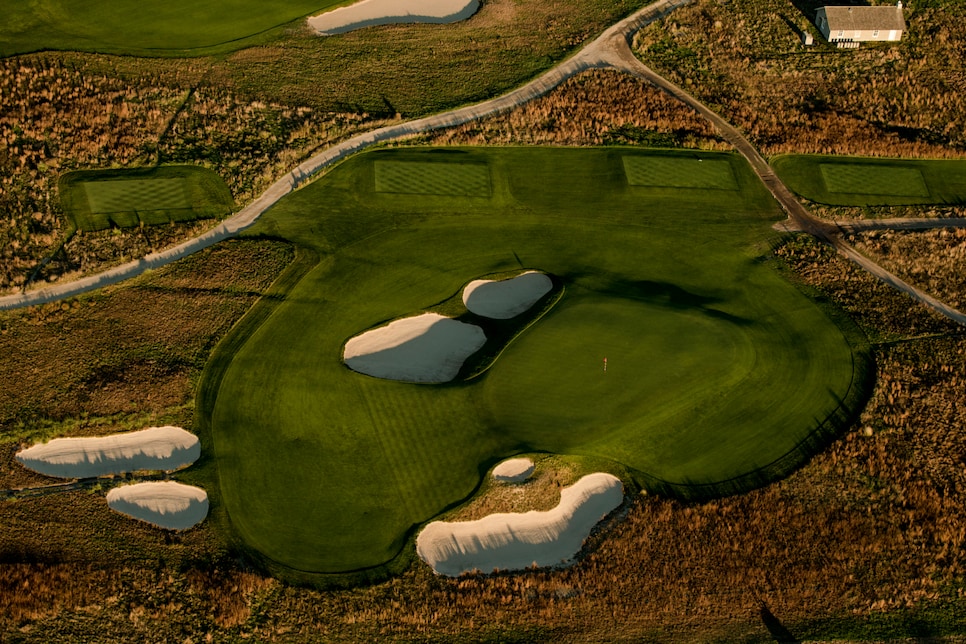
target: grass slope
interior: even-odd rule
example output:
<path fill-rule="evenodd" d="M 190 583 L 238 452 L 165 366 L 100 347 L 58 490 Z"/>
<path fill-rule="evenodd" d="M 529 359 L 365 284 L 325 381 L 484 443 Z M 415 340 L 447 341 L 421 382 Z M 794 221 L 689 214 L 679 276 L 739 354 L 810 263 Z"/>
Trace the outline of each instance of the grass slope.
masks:
<path fill-rule="evenodd" d="M 141 224 L 152 225 L 220 216 L 231 212 L 233 205 L 232 197 L 223 179 L 210 169 L 198 166 L 163 166 L 155 168 L 121 169 L 68 172 L 59 179 L 59 191 L 64 210 L 74 229 L 85 231 L 96 231 L 113 227 L 124 228 L 135 227 Z"/>
<path fill-rule="evenodd" d="M 113 0 L 109 3 L 94 3 L 81 0 L 65 0 L 54 2 L 45 0 L 38 2 L 16 2 L 7 7 L 0 28 L 0 57 L 47 49 L 93 51 L 104 53 L 148 55 L 172 55 L 208 53 L 234 50 L 257 43 L 269 32 L 279 35 L 281 26 L 321 10 L 345 4 L 347 0 L 224 0 L 220 2 L 203 3 L 178 0 L 164 2 L 160 0 Z"/>
<path fill-rule="evenodd" d="M 830 205 L 858 206 L 932 204 L 961 204 L 966 202 L 966 160 L 933 160 L 857 157 L 826 155 L 781 155 L 771 160 L 772 167 L 790 189 L 809 200 Z"/>
<path fill-rule="evenodd" d="M 322 259 L 293 289 L 227 364 L 215 399 L 200 410 L 209 413 L 223 496 L 234 525 L 246 543 L 282 565 L 304 571 L 343 572 L 378 566 L 399 555 L 414 527 L 469 496 L 490 464 L 521 451 L 539 450 L 609 459 L 617 472 L 628 466 L 637 481 L 710 482 L 745 475 L 790 451 L 845 398 L 853 398 L 854 347 L 818 307 L 758 259 L 773 240 L 777 208 L 739 156 L 700 153 L 700 157 L 729 165 L 737 190 L 629 186 L 624 157 L 697 161 L 695 152 L 510 148 L 493 150 L 387 150 L 356 156 L 317 182 L 286 198 L 262 218 L 252 233 L 279 236 L 316 251 Z M 381 380 L 350 372 L 340 360 L 345 340 L 381 322 L 448 300 L 469 278 L 522 268 L 540 269 L 559 277 L 565 290 L 558 304 L 514 341 L 483 376 L 461 384 L 422 386 Z M 386 160 L 487 165 L 491 182 L 491 198 L 376 192 L 373 169 Z"/>

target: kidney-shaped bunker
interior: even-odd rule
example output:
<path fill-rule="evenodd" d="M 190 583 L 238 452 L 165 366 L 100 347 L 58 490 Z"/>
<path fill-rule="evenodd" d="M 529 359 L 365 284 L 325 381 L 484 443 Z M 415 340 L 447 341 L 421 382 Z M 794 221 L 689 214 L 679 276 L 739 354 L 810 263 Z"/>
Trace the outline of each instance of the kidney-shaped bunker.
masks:
<path fill-rule="evenodd" d="M 345 345 L 343 356 L 345 364 L 355 371 L 376 377 L 407 382 L 425 383 L 446 382 L 455 378 L 466 359 L 485 344 L 486 338 L 482 329 L 475 325 L 465 323 L 434 313 L 420 315 L 401 319 L 384 326 L 373 329 L 352 338 Z"/>
<path fill-rule="evenodd" d="M 469 311 L 481 316 L 497 319 L 510 319 L 530 309 L 536 302 L 554 287 L 548 275 L 534 271 L 529 271 L 513 278 L 502 280 L 476 280 L 469 283 L 463 290 L 463 302 Z"/>

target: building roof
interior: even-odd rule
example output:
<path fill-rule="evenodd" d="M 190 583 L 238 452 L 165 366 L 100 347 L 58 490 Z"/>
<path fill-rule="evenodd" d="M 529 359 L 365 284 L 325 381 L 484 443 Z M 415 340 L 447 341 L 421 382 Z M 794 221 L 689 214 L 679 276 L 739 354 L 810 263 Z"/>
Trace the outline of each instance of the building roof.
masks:
<path fill-rule="evenodd" d="M 829 27 L 831 31 L 845 30 L 849 31 L 860 30 L 905 30 L 906 26 L 904 19 L 901 5 L 899 6 L 827 6 L 822 8 L 825 12 Z"/>

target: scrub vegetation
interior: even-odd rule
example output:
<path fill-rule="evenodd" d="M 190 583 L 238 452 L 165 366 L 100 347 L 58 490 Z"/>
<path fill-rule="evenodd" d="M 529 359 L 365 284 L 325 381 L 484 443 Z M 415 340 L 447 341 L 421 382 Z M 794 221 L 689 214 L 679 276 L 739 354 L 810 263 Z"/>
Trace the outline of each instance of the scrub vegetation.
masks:
<path fill-rule="evenodd" d="M 634 40 L 640 59 L 699 98 L 744 132 L 765 156 L 784 153 L 852 154 L 872 156 L 957 158 L 966 155 L 966 93 L 960 91 L 966 81 L 966 65 L 961 46 L 966 36 L 966 5 L 956 0 L 932 0 L 905 4 L 904 10 L 908 31 L 898 44 L 864 45 L 856 50 L 839 50 L 824 42 L 813 23 L 816 8 L 826 3 L 815 0 L 699 0 L 644 28 Z M 807 48 L 802 41 L 803 32 L 814 34 L 816 45 Z"/>

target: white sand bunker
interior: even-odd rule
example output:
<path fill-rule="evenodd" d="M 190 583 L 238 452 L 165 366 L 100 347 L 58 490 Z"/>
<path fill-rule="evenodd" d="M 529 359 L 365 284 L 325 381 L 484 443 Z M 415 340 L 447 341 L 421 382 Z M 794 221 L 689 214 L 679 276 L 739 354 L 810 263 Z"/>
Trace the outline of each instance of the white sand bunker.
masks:
<path fill-rule="evenodd" d="M 434 313 L 426 313 L 421 315 L 397 320 L 386 326 L 373 329 L 352 338 L 345 345 L 343 356 L 345 364 L 355 371 L 380 378 L 417 383 L 435 383 L 449 381 L 456 377 L 465 360 L 485 344 L 486 338 L 482 329 L 475 325 L 465 323 Z"/>
<path fill-rule="evenodd" d="M 198 437 L 178 427 L 165 426 L 103 437 L 83 438 L 57 438 L 45 444 L 39 444 L 17 453 L 16 457 L 25 467 L 45 475 L 66 478 L 85 478 L 145 470 L 157 470 L 170 471 L 189 465 L 199 458 L 201 449 Z"/>
<path fill-rule="evenodd" d="M 308 19 L 308 25 L 322 35 L 333 35 L 369 26 L 398 23 L 450 23 L 468 19 L 479 9 L 480 0 L 362 0 L 349 6 L 341 7 Z"/>
<path fill-rule="evenodd" d="M 165 529 L 174 530 L 185 530 L 198 524 L 206 518 L 209 508 L 209 503 L 206 492 L 199 488 L 171 481 L 148 482 L 118 487 L 109 491 L 106 498 L 110 508 L 120 513 Z"/>
<path fill-rule="evenodd" d="M 463 301 L 467 309 L 474 314 L 495 319 L 510 319 L 528 310 L 554 286 L 547 275 L 534 271 L 529 271 L 513 278 L 499 281 L 487 280 L 476 280 L 469 283 L 463 290 Z"/>
<path fill-rule="evenodd" d="M 534 511 L 521 514 L 495 514 L 476 521 L 454 523 L 432 522 L 416 537 L 417 554 L 439 574 L 453 576 L 472 571 L 521 570 L 533 566 L 550 566 L 571 562 L 596 524 L 623 502 L 623 491 L 620 479 L 605 473 L 595 473 L 582 478 L 572 486 L 562 490 L 560 503 L 552 510 L 544 512 Z"/>
<path fill-rule="evenodd" d="M 521 482 L 530 477 L 534 470 L 534 465 L 531 459 L 525 458 L 517 458 L 504 461 L 497 465 L 493 470 L 492 475 L 495 480 L 503 482 Z"/>

